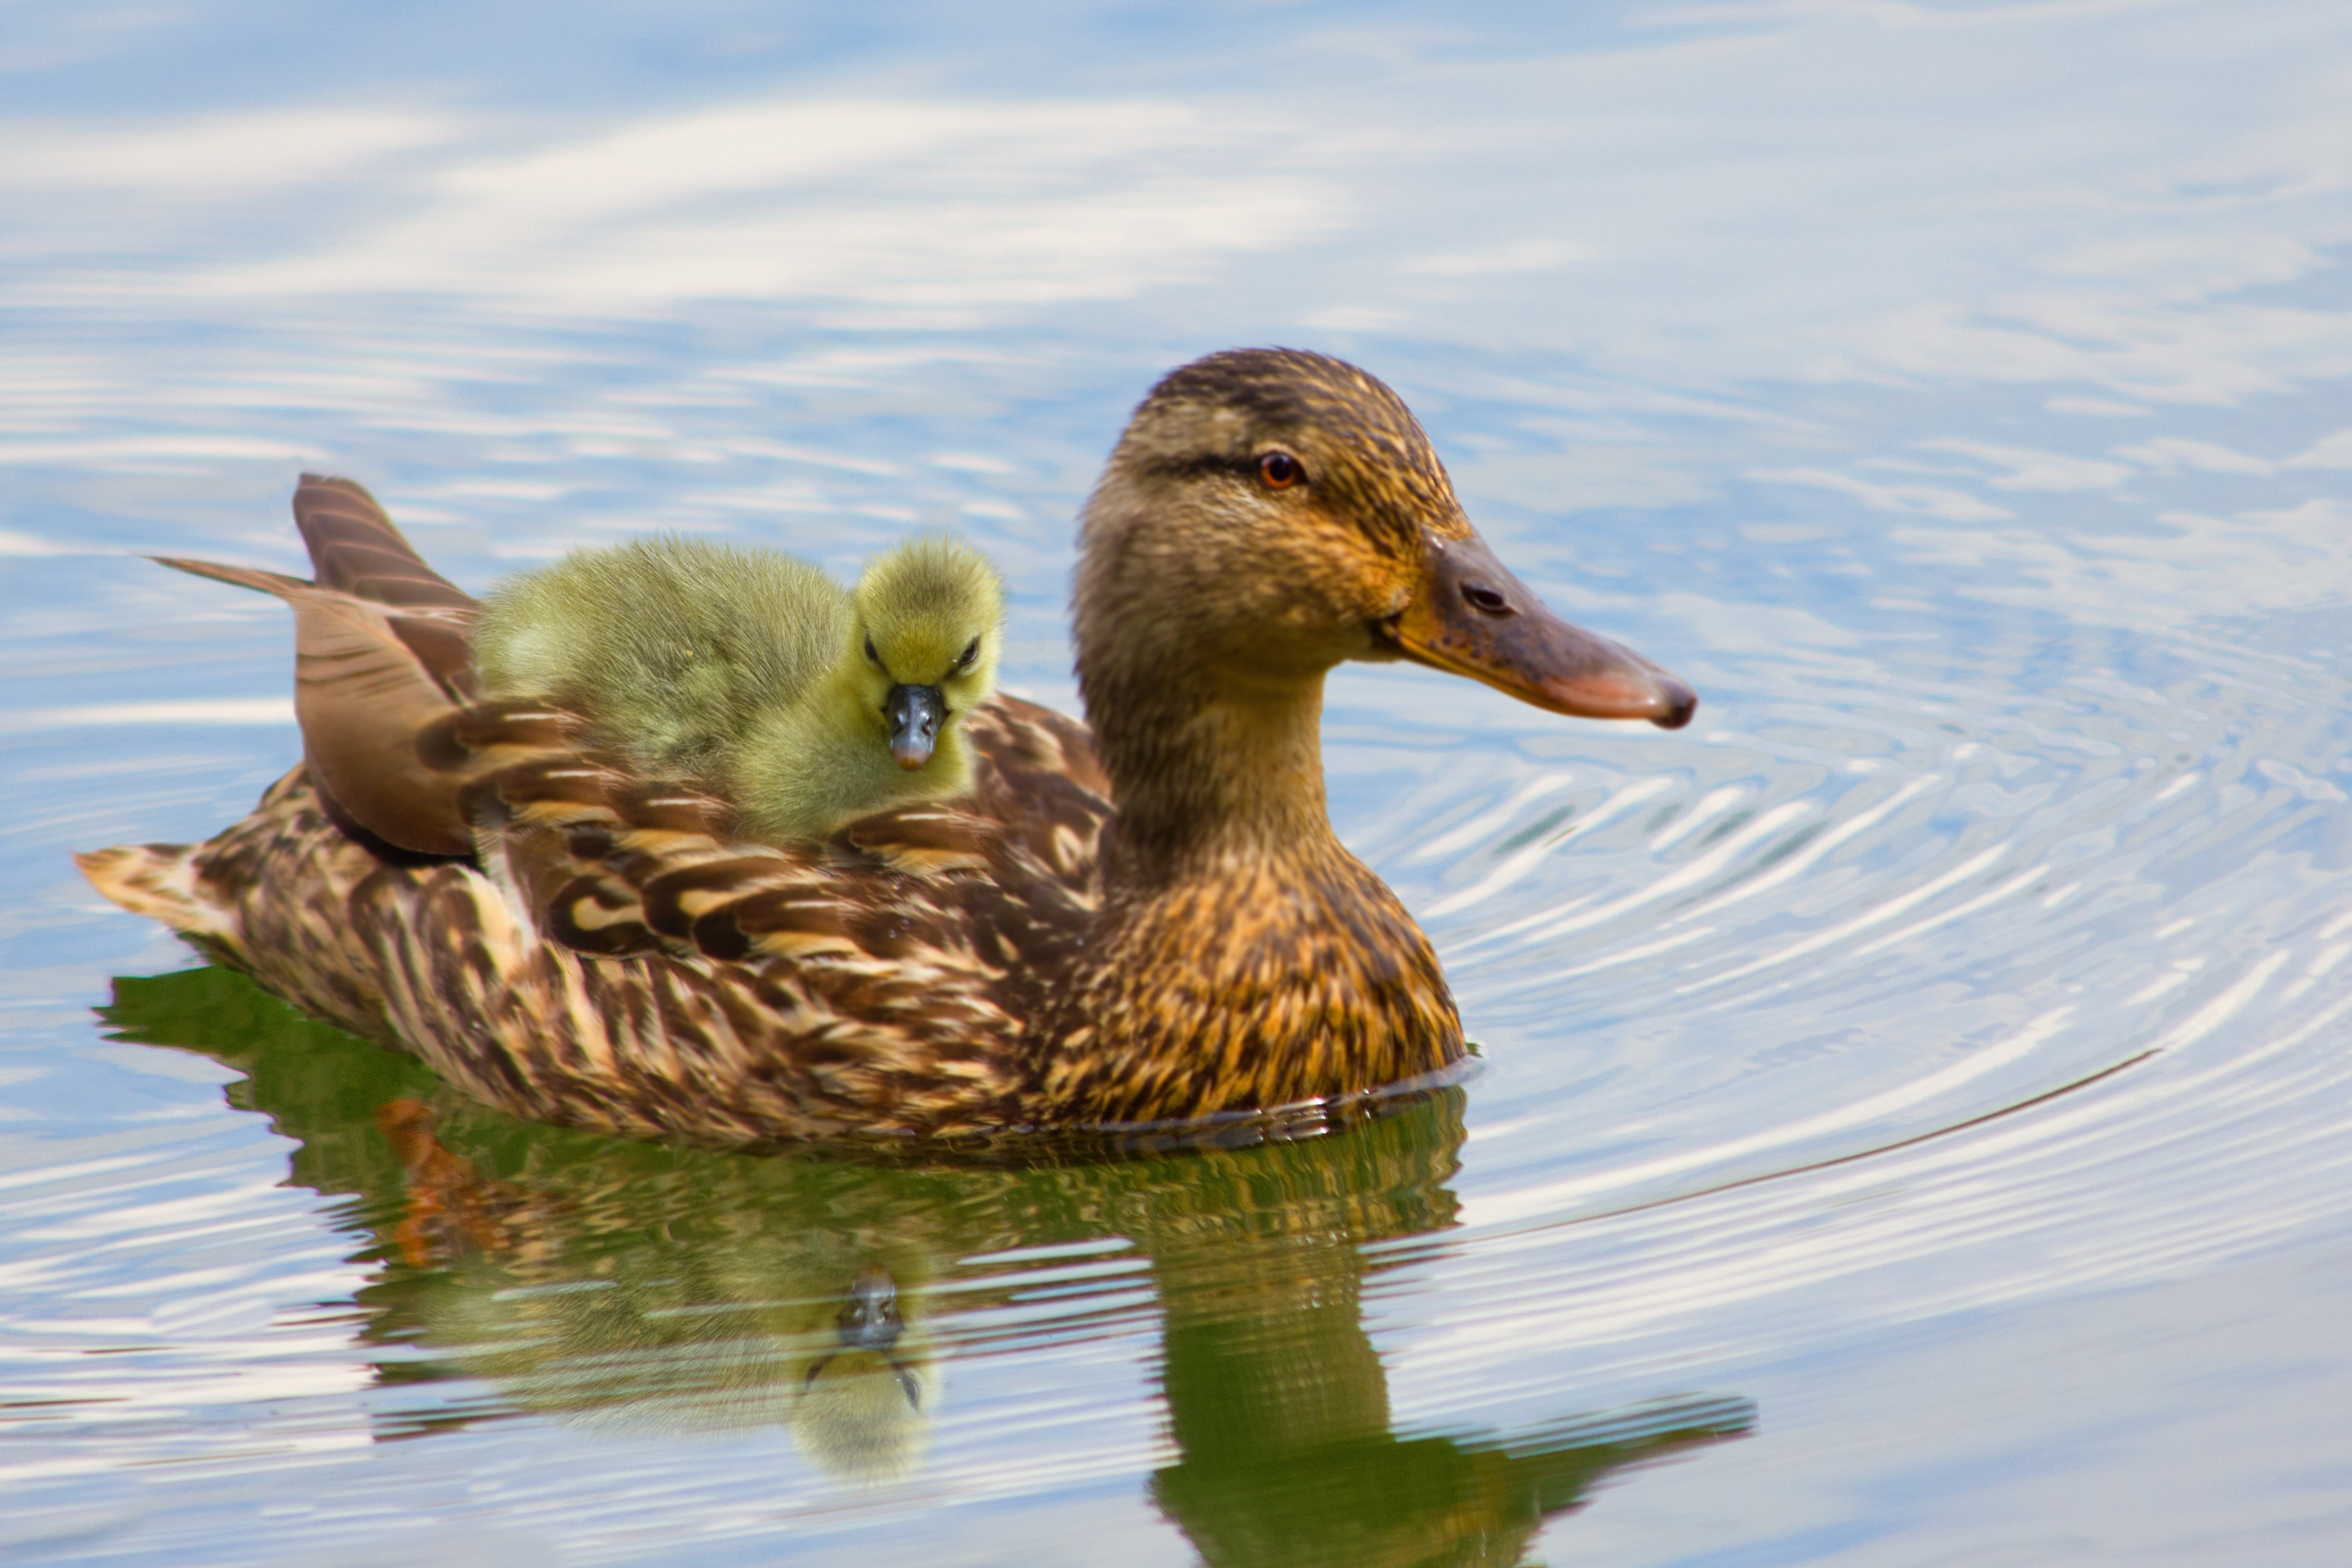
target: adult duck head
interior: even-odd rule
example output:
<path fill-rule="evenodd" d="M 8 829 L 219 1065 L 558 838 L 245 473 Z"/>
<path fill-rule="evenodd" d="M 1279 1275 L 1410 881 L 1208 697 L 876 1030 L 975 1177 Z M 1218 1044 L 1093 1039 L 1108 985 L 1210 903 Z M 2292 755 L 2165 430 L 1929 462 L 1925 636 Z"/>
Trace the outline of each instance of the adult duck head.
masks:
<path fill-rule="evenodd" d="M 1340 661 L 1406 659 L 1479 680 L 1551 712 L 1682 726 L 1696 706 L 1689 686 L 1630 650 L 1564 622 L 1503 567 L 1469 523 L 1422 427 L 1394 392 L 1357 368 L 1317 353 L 1260 349 L 1213 354 L 1167 375 L 1138 408 L 1086 510 L 1074 598 L 1079 683 L 1119 810 L 1105 845 L 1106 910 L 1087 959 L 1046 1024 L 1049 1095 L 1086 1118 L 1149 1120 L 1349 1092 L 1444 1067 L 1461 1053 L 1459 1022 L 1427 942 L 1386 887 L 1337 842 L 1327 816 L 1318 737 L 1324 677 Z"/>

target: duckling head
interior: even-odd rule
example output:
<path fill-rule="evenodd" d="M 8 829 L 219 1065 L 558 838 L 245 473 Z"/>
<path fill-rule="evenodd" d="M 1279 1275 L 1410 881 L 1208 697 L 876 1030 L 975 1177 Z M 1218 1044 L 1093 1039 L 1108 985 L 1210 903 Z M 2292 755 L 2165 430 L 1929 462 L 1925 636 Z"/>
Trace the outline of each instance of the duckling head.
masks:
<path fill-rule="evenodd" d="M 854 653 L 863 707 L 885 731 L 891 754 L 902 769 L 921 769 L 951 737 L 963 716 L 992 692 L 1002 641 L 1003 612 L 1002 582 L 993 568 L 977 549 L 945 537 L 925 537 L 901 543 L 871 563 L 853 593 L 857 644 Z"/>
<path fill-rule="evenodd" d="M 796 1447 L 834 1479 L 860 1489 L 881 1487 L 904 1479 L 917 1468 L 927 1450 L 942 1389 L 935 1352 L 917 1327 L 901 1320 L 898 1283 L 887 1270 L 871 1263 L 858 1272 L 843 1301 L 835 1333 L 797 1374 L 789 1426 Z"/>
<path fill-rule="evenodd" d="M 1362 370 L 1327 356 L 1285 349 L 1217 352 L 1169 373 L 1138 408 L 1086 510 L 1075 602 L 1080 680 L 1098 732 L 1122 728 L 1122 708 L 1174 678 L 1245 705 L 1255 693 L 1300 690 L 1343 659 L 1409 660 L 1469 676 L 1554 713 L 1684 725 L 1696 705 L 1686 685 L 1627 648 L 1563 621 L 1503 567 L 1469 522 L 1422 426 L 1394 392 Z"/>

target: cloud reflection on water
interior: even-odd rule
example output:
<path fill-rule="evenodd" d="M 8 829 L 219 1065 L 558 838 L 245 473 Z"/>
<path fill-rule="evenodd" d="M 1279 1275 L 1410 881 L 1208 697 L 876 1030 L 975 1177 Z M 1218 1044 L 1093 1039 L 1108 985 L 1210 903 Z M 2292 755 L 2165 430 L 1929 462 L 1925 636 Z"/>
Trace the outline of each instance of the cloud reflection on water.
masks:
<path fill-rule="evenodd" d="M 879 329 L 974 325 L 1080 302 L 1163 296 L 1153 313 L 1223 337 L 1281 329 L 1404 330 L 1436 316 L 1456 340 L 1571 351 L 1618 373 L 1722 386 L 1762 377 L 2077 382 L 2161 402 L 2224 402 L 2352 369 L 2352 312 L 2273 296 L 2321 273 L 2352 232 L 2342 201 L 2352 113 L 2329 52 L 2326 7 L 2267 7 L 2259 26 L 2210 26 L 2208 7 L 2048 4 L 1960 11 L 1890 5 L 1640 13 L 1605 46 L 1510 57 L 1496 47 L 1440 48 L 1406 32 L 1386 51 L 1308 16 L 1277 24 L 1229 91 L 1107 95 L 1033 79 L 987 93 L 842 98 L 787 88 L 714 106 L 538 114 L 314 104 L 295 82 L 279 108 L 139 118 L 17 120 L 0 156 L 0 187 L 21 193 L 0 299 L 185 312 L 193 296 L 225 295 L 206 308 L 265 321 L 290 298 L 377 297 L 395 315 L 429 298 L 503 315 L 662 316 L 707 301 L 756 302 Z M 1329 69 L 1280 71 L 1322 51 Z"/>

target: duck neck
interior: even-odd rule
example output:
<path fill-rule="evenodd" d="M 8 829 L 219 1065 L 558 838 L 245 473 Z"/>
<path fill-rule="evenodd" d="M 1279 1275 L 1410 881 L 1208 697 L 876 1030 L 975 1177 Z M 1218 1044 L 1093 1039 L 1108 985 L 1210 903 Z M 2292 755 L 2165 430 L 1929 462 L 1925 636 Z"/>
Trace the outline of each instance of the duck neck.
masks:
<path fill-rule="evenodd" d="M 1118 680 L 1085 671 L 1088 714 L 1119 808 L 1111 874 L 1115 883 L 1151 885 L 1223 871 L 1237 861 L 1274 862 L 1318 857 L 1339 848 L 1328 820 L 1321 759 L 1320 720 L 1325 671 L 1277 676 L 1233 675 L 1226 672 L 1157 673 L 1152 678 Z"/>

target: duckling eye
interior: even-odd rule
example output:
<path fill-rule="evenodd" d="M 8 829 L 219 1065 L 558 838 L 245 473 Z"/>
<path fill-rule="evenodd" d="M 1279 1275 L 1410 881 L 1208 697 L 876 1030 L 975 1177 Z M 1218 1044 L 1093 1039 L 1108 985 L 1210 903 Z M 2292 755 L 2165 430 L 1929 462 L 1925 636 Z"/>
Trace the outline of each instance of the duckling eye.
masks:
<path fill-rule="evenodd" d="M 868 660 L 875 664 L 877 668 L 882 664 L 870 635 L 865 639 L 864 652 Z"/>
<path fill-rule="evenodd" d="M 1276 490 L 1287 488 L 1305 478 L 1304 467 L 1295 456 L 1284 452 L 1275 451 L 1261 455 L 1257 461 L 1258 475 L 1262 484 L 1267 488 Z"/>
<path fill-rule="evenodd" d="M 978 638 L 975 637 L 955 661 L 954 669 L 960 672 L 971 666 L 976 658 L 978 651 Z"/>

